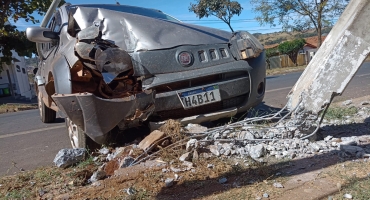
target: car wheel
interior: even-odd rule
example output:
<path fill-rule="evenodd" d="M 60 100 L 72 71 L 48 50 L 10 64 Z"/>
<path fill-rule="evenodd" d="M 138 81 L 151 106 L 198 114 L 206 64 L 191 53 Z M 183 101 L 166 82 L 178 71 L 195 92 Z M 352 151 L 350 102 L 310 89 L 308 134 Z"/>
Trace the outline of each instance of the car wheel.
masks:
<path fill-rule="evenodd" d="M 50 123 L 55 121 L 56 117 L 56 111 L 53 110 L 47 107 L 43 101 L 41 96 L 41 92 L 39 92 L 38 95 L 38 104 L 40 115 L 41 121 L 44 123 Z"/>
<path fill-rule="evenodd" d="M 75 124 L 68 118 L 65 119 L 68 135 L 69 136 L 72 148 L 84 148 L 88 149 L 92 151 L 96 149 L 100 148 L 101 145 L 100 145 L 95 142 L 85 134 L 85 133 L 80 127 Z"/>

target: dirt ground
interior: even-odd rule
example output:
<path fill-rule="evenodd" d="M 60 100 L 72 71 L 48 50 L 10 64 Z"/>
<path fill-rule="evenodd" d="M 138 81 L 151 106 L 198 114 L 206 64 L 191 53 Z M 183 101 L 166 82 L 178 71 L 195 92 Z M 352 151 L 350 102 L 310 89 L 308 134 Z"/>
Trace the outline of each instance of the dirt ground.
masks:
<path fill-rule="evenodd" d="M 313 154 L 311 157 L 279 160 L 269 157 L 262 162 L 257 162 L 251 159 L 241 159 L 233 157 L 202 157 L 192 160 L 193 166 L 187 169 L 174 172 L 173 168 L 182 169 L 178 157 L 185 152 L 181 149 L 169 150 L 153 160 L 131 167 L 123 168 L 110 172 L 111 176 L 91 184 L 88 180 L 102 163 L 94 160 L 94 154 L 90 154 L 86 160 L 76 166 L 65 169 L 54 167 L 43 168 L 31 171 L 24 171 L 20 168 L 17 174 L 0 178 L 0 199 L 162 199 L 278 199 L 285 200 L 290 199 L 294 200 L 317 199 L 344 199 L 345 194 L 352 195 L 354 199 L 370 199 L 370 158 L 357 158 L 351 157 L 345 158 L 338 156 L 338 152 L 329 152 L 322 154 Z M 368 123 L 355 123 L 346 125 L 339 125 L 337 130 L 329 134 L 335 137 L 346 137 L 361 133 L 370 135 L 370 128 Z M 359 105 L 362 101 L 370 101 L 370 96 L 352 100 L 352 105 Z M 167 186 L 165 182 L 168 177 L 174 179 L 173 185 Z M 342 102 L 336 102 L 333 106 L 343 107 Z M 370 141 L 366 141 L 365 147 Z"/>

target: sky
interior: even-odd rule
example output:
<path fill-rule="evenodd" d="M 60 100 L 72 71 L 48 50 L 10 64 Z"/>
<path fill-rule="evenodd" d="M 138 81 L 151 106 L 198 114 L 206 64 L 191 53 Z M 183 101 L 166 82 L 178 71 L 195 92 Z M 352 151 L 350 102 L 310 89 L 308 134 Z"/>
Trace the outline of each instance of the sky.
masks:
<path fill-rule="evenodd" d="M 230 30 L 226 23 L 215 17 L 203 18 L 199 20 L 194 13 L 188 10 L 190 3 L 195 3 L 195 0 L 128 0 L 117 0 L 118 2 L 122 5 L 124 4 L 133 6 L 137 6 L 141 7 L 158 9 L 165 13 L 170 15 L 186 23 L 188 23 L 220 29 L 230 31 Z M 270 27 L 270 25 L 260 26 L 259 22 L 254 19 L 256 14 L 252 11 L 252 7 L 249 0 L 239 0 L 239 2 L 243 8 L 242 13 L 238 16 L 234 16 L 231 20 L 231 25 L 234 30 L 246 30 L 252 33 L 264 33 L 277 32 L 282 30 L 278 27 Z M 75 0 L 65 1 L 74 4 L 102 4 L 100 3 L 109 4 L 115 4 L 116 0 Z M 15 25 L 21 30 L 25 29 L 29 26 L 35 26 L 31 23 L 28 23 L 23 20 L 19 20 Z M 41 21 L 42 17 L 40 15 L 35 17 Z M 34 24 L 37 26 L 40 24 Z"/>

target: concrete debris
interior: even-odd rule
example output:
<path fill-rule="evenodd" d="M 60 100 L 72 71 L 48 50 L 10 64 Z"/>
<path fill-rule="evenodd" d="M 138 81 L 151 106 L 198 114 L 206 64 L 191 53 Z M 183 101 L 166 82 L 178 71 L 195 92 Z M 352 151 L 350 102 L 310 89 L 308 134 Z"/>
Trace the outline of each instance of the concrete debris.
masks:
<path fill-rule="evenodd" d="M 165 185 L 166 187 L 170 187 L 174 185 L 174 179 L 172 178 L 167 178 L 165 181 Z"/>
<path fill-rule="evenodd" d="M 181 156 L 180 156 L 179 160 L 182 161 L 190 161 L 191 159 L 191 154 L 192 153 L 188 152 L 186 153 Z"/>
<path fill-rule="evenodd" d="M 101 183 L 98 181 L 94 182 L 90 185 L 96 187 L 101 186 Z"/>
<path fill-rule="evenodd" d="M 131 187 L 123 190 L 126 191 L 127 194 L 130 195 L 134 195 L 136 192 L 136 190 Z"/>
<path fill-rule="evenodd" d="M 110 150 L 109 152 L 109 149 L 105 148 L 103 148 L 99 150 L 99 153 L 105 155 L 109 154 Z"/>
<path fill-rule="evenodd" d="M 212 164 L 207 164 L 207 168 L 214 168 L 214 165 Z"/>
<path fill-rule="evenodd" d="M 123 158 L 121 162 L 120 163 L 120 168 L 124 168 L 129 166 L 133 163 L 135 159 L 133 157 L 129 156 L 124 158 Z"/>
<path fill-rule="evenodd" d="M 249 153 L 252 158 L 259 158 L 265 155 L 266 151 L 265 152 L 265 148 L 263 144 L 258 144 L 258 145 L 250 147 L 250 149 Z"/>
<path fill-rule="evenodd" d="M 210 145 L 209 148 L 210 152 L 214 154 L 216 156 L 220 156 L 220 153 L 217 146 L 214 145 Z"/>
<path fill-rule="evenodd" d="M 347 193 L 342 196 L 347 199 L 352 199 L 353 198 L 351 194 L 350 194 Z"/>
<path fill-rule="evenodd" d="M 78 148 L 74 149 L 61 149 L 57 154 L 53 162 L 57 167 L 64 168 L 68 167 L 79 162 L 80 162 L 85 159 L 86 149 L 82 148 Z"/>
<path fill-rule="evenodd" d="M 352 100 L 347 100 L 343 102 L 342 105 L 347 106 L 352 104 Z"/>
<path fill-rule="evenodd" d="M 187 132 L 187 133 L 196 134 L 202 133 L 206 132 L 208 128 L 200 125 L 198 124 L 188 124 L 188 125 L 184 127 Z"/>
<path fill-rule="evenodd" d="M 89 180 L 92 184 L 93 183 L 100 180 L 104 179 L 106 176 L 106 172 L 102 170 L 98 170 L 97 172 L 96 170 L 90 178 Z"/>
<path fill-rule="evenodd" d="M 165 133 L 164 133 L 160 131 L 156 130 L 152 132 L 139 143 L 138 147 L 142 149 L 142 150 L 146 150 L 154 144 L 159 140 L 165 137 Z"/>
<path fill-rule="evenodd" d="M 370 103 L 370 101 L 364 101 L 359 104 L 361 105 L 369 105 Z"/>
<path fill-rule="evenodd" d="M 276 188 L 284 188 L 284 187 L 281 183 L 277 182 L 273 183 L 273 186 Z"/>
<path fill-rule="evenodd" d="M 191 139 L 187 142 L 186 147 L 186 151 L 189 152 L 198 148 L 199 145 L 197 140 L 195 139 Z"/>
<path fill-rule="evenodd" d="M 225 184 L 227 182 L 227 178 L 223 177 L 224 178 L 221 178 L 217 181 L 221 184 Z"/>

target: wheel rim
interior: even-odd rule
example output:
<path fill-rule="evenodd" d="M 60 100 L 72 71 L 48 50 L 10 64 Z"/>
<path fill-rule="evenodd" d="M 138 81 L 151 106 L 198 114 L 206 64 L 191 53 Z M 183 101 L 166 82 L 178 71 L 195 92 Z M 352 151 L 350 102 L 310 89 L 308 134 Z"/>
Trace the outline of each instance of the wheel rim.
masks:
<path fill-rule="evenodd" d="M 79 145 L 78 129 L 77 125 L 72 122 L 72 121 L 67 118 L 66 121 L 67 119 L 68 128 L 68 132 L 71 144 L 73 148 L 79 148 L 79 147 L 78 143 Z"/>

